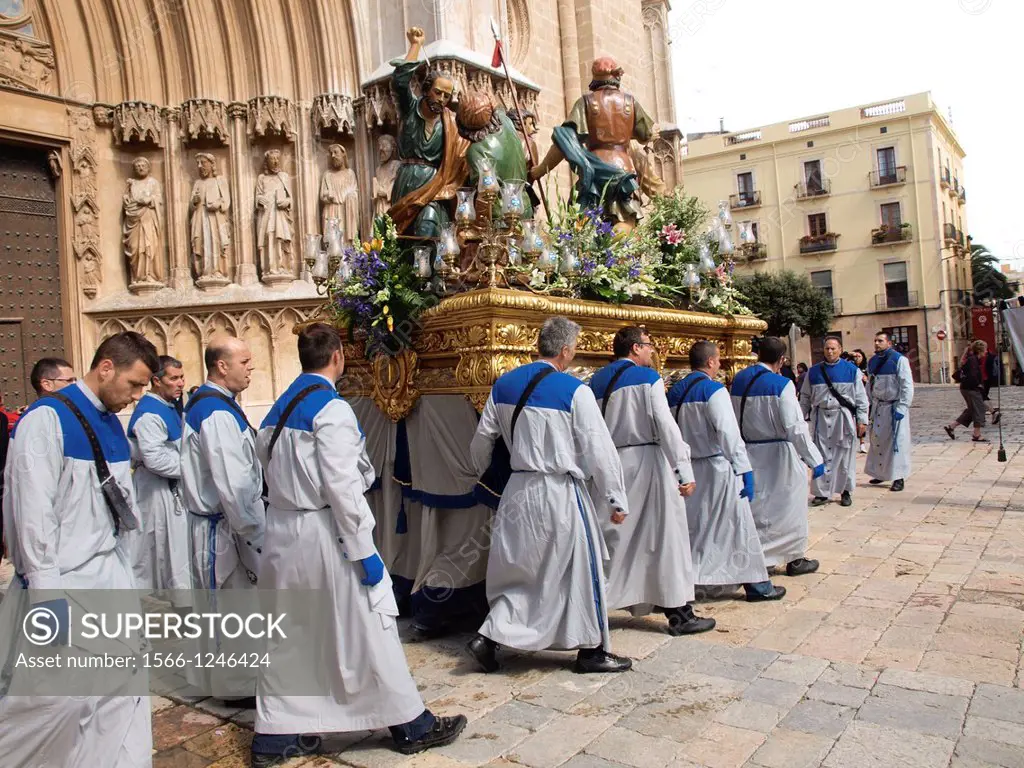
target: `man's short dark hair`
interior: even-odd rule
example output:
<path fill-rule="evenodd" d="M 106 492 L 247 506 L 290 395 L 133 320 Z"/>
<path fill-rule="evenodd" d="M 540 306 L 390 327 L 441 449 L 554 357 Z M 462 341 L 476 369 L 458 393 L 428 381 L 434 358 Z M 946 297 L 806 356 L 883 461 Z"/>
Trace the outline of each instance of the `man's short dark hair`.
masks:
<path fill-rule="evenodd" d="M 891 342 L 891 338 L 888 332 L 884 331 L 885 330 L 881 330 L 875 333 L 875 337 L 881 336 L 885 337 L 886 341 L 887 341 Z"/>
<path fill-rule="evenodd" d="M 720 353 L 716 343 L 704 340 L 694 343 L 689 352 L 689 362 L 691 370 L 696 370 L 706 368 L 711 360 Z"/>
<path fill-rule="evenodd" d="M 152 374 L 158 371 L 160 366 L 157 351 L 154 345 L 141 334 L 133 331 L 126 331 L 107 338 L 100 344 L 91 363 L 90 370 L 96 369 L 103 360 L 110 360 L 116 369 L 123 369 L 131 366 L 138 361 L 143 362 Z"/>
<path fill-rule="evenodd" d="M 37 395 L 43 395 L 42 384 L 42 380 L 52 379 L 59 376 L 61 367 L 72 368 L 71 364 L 65 359 L 54 357 L 48 357 L 38 360 L 34 365 L 30 374 L 30 382 Z"/>
<path fill-rule="evenodd" d="M 823 347 L 828 341 L 832 340 L 836 341 L 839 345 L 841 350 L 843 347 L 843 341 L 839 336 L 835 335 L 829 335 L 825 337 L 823 343 L 822 341 Z"/>
<path fill-rule="evenodd" d="M 208 375 L 216 369 L 217 362 L 227 357 L 229 353 L 228 345 L 222 342 L 215 344 L 211 343 L 204 352 L 204 365 Z"/>
<path fill-rule="evenodd" d="M 301 367 L 304 372 L 321 370 L 330 364 L 331 358 L 334 353 L 342 348 L 341 337 L 337 329 L 330 325 L 318 322 L 303 329 L 298 336 L 298 351 Z"/>
<path fill-rule="evenodd" d="M 168 368 L 183 368 L 182 362 L 168 355 L 161 355 L 158 357 L 159 369 L 153 373 L 153 376 L 157 378 L 161 378 L 166 375 Z"/>
<path fill-rule="evenodd" d="M 786 345 L 779 337 L 769 336 L 762 339 L 758 352 L 758 361 L 771 365 L 780 361 L 786 354 Z"/>
<path fill-rule="evenodd" d="M 613 355 L 618 359 L 627 357 L 632 351 L 633 346 L 643 342 L 643 336 L 649 336 L 646 330 L 637 326 L 627 326 L 620 329 L 615 335 L 613 339 Z"/>

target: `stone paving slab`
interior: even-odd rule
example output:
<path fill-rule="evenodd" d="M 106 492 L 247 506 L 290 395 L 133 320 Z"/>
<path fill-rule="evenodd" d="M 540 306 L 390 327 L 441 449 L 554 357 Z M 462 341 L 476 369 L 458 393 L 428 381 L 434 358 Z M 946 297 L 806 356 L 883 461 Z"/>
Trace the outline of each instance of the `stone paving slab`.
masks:
<path fill-rule="evenodd" d="M 790 592 L 782 602 L 750 605 L 736 598 L 703 603 L 697 610 L 719 620 L 717 631 L 697 637 L 669 638 L 662 617 L 613 616 L 615 649 L 635 659 L 632 673 L 608 677 L 577 676 L 570 671 L 571 653 L 524 654 L 507 657 L 506 671 L 494 676 L 479 675 L 460 655 L 465 636 L 405 646 L 409 663 L 430 706 L 444 715 L 463 710 L 472 721 L 461 741 L 435 752 L 408 758 L 388 750 L 386 732 L 350 734 L 334 754 L 290 761 L 288 767 L 459 768 L 484 765 L 499 768 L 609 768 L 663 766 L 670 768 L 955 768 L 1024 767 L 1024 697 L 1021 650 L 1024 608 L 1024 389 L 1004 389 L 1004 440 L 1009 462 L 996 462 L 996 430 L 985 428 L 993 444 L 972 444 L 963 431 L 951 442 L 940 428 L 963 409 L 955 388 L 920 387 L 909 418 L 914 441 L 914 471 L 903 494 L 869 486 L 861 476 L 849 509 L 832 504 L 810 510 L 810 555 L 822 560 L 821 572 L 804 577 L 772 576 Z M 157 768 L 243 768 L 253 712 L 225 710 L 218 702 L 187 700 L 173 694 L 152 697 Z"/>

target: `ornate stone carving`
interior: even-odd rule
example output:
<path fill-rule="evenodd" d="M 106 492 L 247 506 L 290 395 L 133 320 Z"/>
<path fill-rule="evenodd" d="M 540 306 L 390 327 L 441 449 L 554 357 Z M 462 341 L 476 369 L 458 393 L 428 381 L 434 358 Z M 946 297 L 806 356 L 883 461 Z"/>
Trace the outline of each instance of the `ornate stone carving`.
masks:
<path fill-rule="evenodd" d="M 372 363 L 373 377 L 373 386 L 371 397 L 376 405 L 392 422 L 396 422 L 407 416 L 421 395 L 414 385 L 418 364 L 417 353 L 407 348 L 396 355 L 380 354 L 375 357 Z"/>
<path fill-rule="evenodd" d="M 114 119 L 114 107 L 107 104 L 97 103 L 92 106 L 93 121 L 97 127 L 112 127 Z"/>
<path fill-rule="evenodd" d="M 380 127 L 386 124 L 394 125 L 397 121 L 397 107 L 391 92 L 389 80 L 384 80 L 368 86 L 364 91 L 366 100 L 365 119 L 368 128 Z"/>
<path fill-rule="evenodd" d="M 355 173 L 349 166 L 347 151 L 341 144 L 333 144 L 329 147 L 330 159 L 330 168 L 322 174 L 319 195 L 321 206 L 321 234 L 327 235 L 327 222 L 331 219 L 337 219 L 341 226 L 344 239 L 347 243 L 358 239 L 359 231 L 359 211 L 358 184 Z"/>
<path fill-rule="evenodd" d="M 375 217 L 386 214 L 390 207 L 393 188 L 397 173 L 401 163 L 397 156 L 397 147 L 395 138 L 385 133 L 378 138 L 378 154 L 379 164 L 372 182 L 373 208 Z"/>
<path fill-rule="evenodd" d="M 190 226 L 190 247 L 193 275 L 199 288 L 218 287 L 228 284 L 230 271 L 231 225 L 229 218 L 230 198 L 227 181 L 218 175 L 214 156 L 208 153 L 197 153 L 196 158 L 199 177 L 194 183 L 190 200 L 191 221 Z"/>
<path fill-rule="evenodd" d="M 415 380 L 416 387 L 424 394 L 428 394 L 438 391 L 446 393 L 457 385 L 456 377 L 454 368 L 447 367 L 443 368 L 420 369 L 417 374 Z"/>
<path fill-rule="evenodd" d="M 314 129 L 317 134 L 322 134 L 325 129 L 332 129 L 341 134 L 354 135 L 355 117 L 353 100 L 350 96 L 343 94 L 322 94 L 314 97 L 311 112 L 311 117 Z"/>
<path fill-rule="evenodd" d="M 265 152 L 263 173 L 258 176 L 255 192 L 255 205 L 257 248 L 262 281 L 267 284 L 289 282 L 295 278 L 292 251 L 293 226 L 292 221 L 293 199 L 289 175 L 281 169 L 281 150 L 273 149 Z"/>
<path fill-rule="evenodd" d="M 611 350 L 614 333 L 610 332 L 596 332 L 583 330 L 581 332 L 577 341 L 577 351 L 584 352 L 610 353 Z"/>
<path fill-rule="evenodd" d="M 129 101 L 117 105 L 113 110 L 113 134 L 115 143 L 119 145 L 137 143 L 161 146 L 162 140 L 162 121 L 161 108 L 153 104 L 139 101 Z"/>
<path fill-rule="evenodd" d="M 181 106 L 181 117 L 182 137 L 185 144 L 204 139 L 214 140 L 222 145 L 228 145 L 230 138 L 227 123 L 227 108 L 223 102 L 210 99 L 194 99 L 184 102 Z"/>
<path fill-rule="evenodd" d="M 0 84 L 28 91 L 43 93 L 55 93 L 56 85 L 56 77 L 55 62 L 52 47 L 47 43 L 0 30 Z"/>
<path fill-rule="evenodd" d="M 150 161 L 144 157 L 137 157 L 133 164 L 135 178 L 128 179 L 123 197 L 123 224 L 122 233 L 125 257 L 130 271 L 129 289 L 134 293 L 157 291 L 164 286 L 162 258 L 163 251 L 160 218 L 161 184 L 150 175 Z"/>
<path fill-rule="evenodd" d="M 290 141 L 294 140 L 296 129 L 293 105 L 289 99 L 275 96 L 261 96 L 248 100 L 248 132 L 250 137 L 263 137 L 267 135 L 279 135 Z"/>
<path fill-rule="evenodd" d="M 102 279 L 102 263 L 99 246 L 99 213 L 94 123 L 90 111 L 86 109 L 69 107 L 67 111 L 71 133 L 70 157 L 72 170 L 71 185 L 73 228 L 73 251 L 80 266 L 80 280 L 83 292 L 87 298 L 95 298 Z"/>

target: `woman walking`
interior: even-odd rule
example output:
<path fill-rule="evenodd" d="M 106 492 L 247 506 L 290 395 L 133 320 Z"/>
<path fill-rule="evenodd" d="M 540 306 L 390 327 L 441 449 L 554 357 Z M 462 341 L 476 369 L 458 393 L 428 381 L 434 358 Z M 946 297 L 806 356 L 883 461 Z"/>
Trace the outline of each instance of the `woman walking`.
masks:
<path fill-rule="evenodd" d="M 861 348 L 855 348 L 851 354 L 851 361 L 861 370 L 862 381 L 863 385 L 867 387 L 868 378 L 867 369 L 867 356 Z M 868 454 L 868 447 L 865 439 L 861 439 L 859 449 L 860 453 Z"/>
<path fill-rule="evenodd" d="M 987 342 L 976 339 L 965 353 L 958 371 L 959 377 L 960 392 L 966 403 L 966 408 L 955 421 L 943 428 L 951 440 L 955 438 L 955 429 L 958 424 L 965 427 L 973 425 L 972 442 L 990 442 L 982 436 L 981 430 L 985 420 L 985 406 L 982 397 L 982 361 L 987 350 Z"/>

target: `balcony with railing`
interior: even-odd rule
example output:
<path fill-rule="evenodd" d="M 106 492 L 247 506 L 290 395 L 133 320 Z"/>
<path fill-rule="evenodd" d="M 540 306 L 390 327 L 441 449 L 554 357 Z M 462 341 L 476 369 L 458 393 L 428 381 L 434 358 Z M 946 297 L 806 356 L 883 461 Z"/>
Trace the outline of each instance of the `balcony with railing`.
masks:
<path fill-rule="evenodd" d="M 729 196 L 730 209 L 744 209 L 758 207 L 761 205 L 761 194 L 758 189 L 757 191 L 742 191 L 737 194 L 733 194 Z"/>
<path fill-rule="evenodd" d="M 833 315 L 837 317 L 843 315 L 843 302 L 841 298 L 837 298 L 833 297 Z"/>
<path fill-rule="evenodd" d="M 836 251 L 838 247 L 838 238 L 840 235 L 836 233 L 827 233 L 820 235 L 807 235 L 800 238 L 799 243 L 800 253 L 804 255 L 831 252 Z"/>
<path fill-rule="evenodd" d="M 762 261 L 767 260 L 768 256 L 766 243 L 754 242 L 752 243 L 743 243 L 740 247 L 740 254 L 747 262 Z"/>
<path fill-rule="evenodd" d="M 961 204 L 966 204 L 966 194 L 965 187 L 961 186 L 958 195 L 958 199 Z"/>
<path fill-rule="evenodd" d="M 908 223 L 903 223 L 898 226 L 883 225 L 871 231 L 871 242 L 873 246 L 891 245 L 910 242 L 912 239 L 912 226 Z"/>
<path fill-rule="evenodd" d="M 962 230 L 956 229 L 956 240 L 957 244 L 961 247 L 966 247 L 966 239 L 964 234 Z"/>
<path fill-rule="evenodd" d="M 952 224 L 946 222 L 943 226 L 943 237 L 947 244 L 955 244 L 957 240 L 957 228 Z"/>
<path fill-rule="evenodd" d="M 949 168 L 942 168 L 940 172 L 940 186 L 944 189 L 948 189 L 951 185 L 951 174 Z"/>
<path fill-rule="evenodd" d="M 876 311 L 882 311 L 900 309 L 916 308 L 919 306 L 918 295 L 917 291 L 891 291 L 883 294 L 876 294 Z"/>
<path fill-rule="evenodd" d="M 872 188 L 879 188 L 902 184 L 906 184 L 906 166 L 893 166 L 871 171 L 869 175 L 870 177 L 870 184 Z"/>
<path fill-rule="evenodd" d="M 809 180 L 796 185 L 796 195 L 797 199 L 809 199 L 831 195 L 831 187 L 829 178 L 820 180 Z"/>

